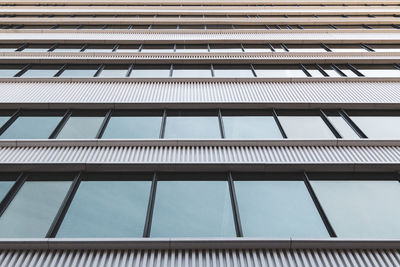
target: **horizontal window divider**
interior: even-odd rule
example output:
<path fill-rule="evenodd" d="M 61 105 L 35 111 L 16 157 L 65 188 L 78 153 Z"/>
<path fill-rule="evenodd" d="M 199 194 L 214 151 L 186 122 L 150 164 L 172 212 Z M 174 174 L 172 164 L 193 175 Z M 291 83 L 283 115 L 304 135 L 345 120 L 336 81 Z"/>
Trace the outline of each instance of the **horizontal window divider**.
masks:
<path fill-rule="evenodd" d="M 303 146 L 324 146 L 329 147 L 333 146 L 342 147 L 352 146 L 363 147 L 389 146 L 400 147 L 400 140 L 363 139 L 294 139 L 296 138 L 280 139 L 224 139 L 219 139 L 133 139 L 17 139 L 4 139 L 0 140 L 0 148 L 16 147 L 115 147 L 119 146 L 134 147 L 144 146 L 153 147 L 180 147 L 189 146 L 204 147 L 208 146 L 223 147 L 241 146 L 246 147 L 252 146 L 271 147 L 279 146 L 280 147 Z"/>

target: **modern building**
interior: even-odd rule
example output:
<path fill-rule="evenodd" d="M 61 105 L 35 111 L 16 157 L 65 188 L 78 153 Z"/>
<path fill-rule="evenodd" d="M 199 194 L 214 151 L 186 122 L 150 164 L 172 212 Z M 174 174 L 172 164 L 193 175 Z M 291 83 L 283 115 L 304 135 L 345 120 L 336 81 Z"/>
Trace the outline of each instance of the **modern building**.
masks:
<path fill-rule="evenodd" d="M 157 266 L 164 267 L 371 266 L 400 266 L 400 0 L 245 0 L 35 0 L 1 0 L 0 8 L 0 266 Z"/>

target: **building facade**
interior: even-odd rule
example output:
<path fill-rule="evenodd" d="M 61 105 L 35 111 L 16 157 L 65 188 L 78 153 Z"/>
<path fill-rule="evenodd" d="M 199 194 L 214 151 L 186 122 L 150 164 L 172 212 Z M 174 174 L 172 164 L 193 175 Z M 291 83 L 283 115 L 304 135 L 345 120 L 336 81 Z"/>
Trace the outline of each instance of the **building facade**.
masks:
<path fill-rule="evenodd" d="M 358 0 L 299 1 L 285 0 L 207 0 L 137 0 L 2 0 L 0 7 L 0 266 L 249 266 L 400 266 L 400 1 Z"/>

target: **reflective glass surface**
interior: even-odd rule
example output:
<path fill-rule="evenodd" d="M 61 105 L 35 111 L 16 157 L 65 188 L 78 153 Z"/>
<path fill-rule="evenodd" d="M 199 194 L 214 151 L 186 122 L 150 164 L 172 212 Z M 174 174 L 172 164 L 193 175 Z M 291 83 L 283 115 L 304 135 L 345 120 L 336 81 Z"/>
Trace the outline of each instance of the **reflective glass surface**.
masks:
<path fill-rule="evenodd" d="M 91 117 L 71 116 L 67 121 L 63 128 L 61 130 L 56 139 L 64 139 L 95 138 L 104 119 L 103 115 L 98 117 L 90 116 Z"/>
<path fill-rule="evenodd" d="M 78 67 L 73 66 L 75 67 L 68 67 L 61 73 L 60 77 L 67 77 L 74 78 L 83 77 L 81 78 L 89 77 L 93 77 L 97 71 L 97 67 L 95 66 L 83 67 L 85 66 L 80 67 L 76 66 Z"/>
<path fill-rule="evenodd" d="M 132 72 L 131 73 L 130 77 L 139 78 L 149 78 L 153 77 L 155 78 L 159 77 L 162 78 L 169 77 L 170 73 L 170 65 L 135 65 Z"/>
<path fill-rule="evenodd" d="M 288 138 L 335 138 L 334 134 L 331 131 L 322 119 L 321 117 L 317 116 L 279 116 L 279 120 Z"/>
<path fill-rule="evenodd" d="M 206 139 L 221 138 L 218 117 L 216 116 L 168 116 L 166 122 L 164 138 L 169 138 L 202 138 Z"/>
<path fill-rule="evenodd" d="M 1 128 L 4 124 L 5 123 L 10 119 L 10 116 L 0 116 L 0 126 Z"/>
<path fill-rule="evenodd" d="M 212 77 L 211 69 L 211 65 L 175 65 L 174 67 L 172 76 L 177 78 L 182 77 L 182 78 L 187 77 L 194 77 L 198 78 L 205 77 L 203 78 Z"/>
<path fill-rule="evenodd" d="M 157 185 L 157 189 L 151 231 L 151 237 L 236 237 L 230 195 L 227 181 L 160 181 Z"/>
<path fill-rule="evenodd" d="M 20 116 L 12 123 L 0 137 L 0 139 L 45 139 L 49 138 L 51 134 L 61 120 L 61 116 Z"/>
<path fill-rule="evenodd" d="M 122 139 L 127 138 L 127 139 L 134 138 L 148 138 L 150 139 L 159 138 L 161 126 L 162 118 L 161 116 L 112 116 L 103 134 L 102 138 L 118 138 Z"/>
<path fill-rule="evenodd" d="M 307 76 L 304 72 L 300 67 L 301 66 L 293 65 L 275 65 L 277 66 L 271 65 L 254 65 L 254 67 L 257 77 L 271 77 L 271 78 L 275 77 L 279 78 L 280 77 L 307 77 Z"/>
<path fill-rule="evenodd" d="M 58 72 L 60 68 L 31 68 L 29 69 L 20 76 L 26 78 L 45 77 L 54 77 L 54 75 Z"/>
<path fill-rule="evenodd" d="M 57 237 L 142 237 L 143 233 L 149 197 L 151 182 L 147 181 L 82 181 L 77 191 L 65 217 L 57 234 Z"/>
<path fill-rule="evenodd" d="M 0 218 L 0 237 L 14 237 L 33 238 L 44 237 L 49 229 L 71 184 L 71 181 L 27 181 L 22 186 L 10 204 Z"/>
<path fill-rule="evenodd" d="M 225 137 L 228 138 L 246 139 L 247 138 L 283 138 L 279 130 L 273 117 L 271 116 L 223 116 L 223 120 L 225 133 Z"/>
<path fill-rule="evenodd" d="M 315 238 L 330 237 L 319 214 L 309 194 L 307 189 L 302 181 L 235 181 L 235 187 L 243 233 L 245 237 L 257 237 L 280 238 L 296 237 L 307 238 Z"/>
<path fill-rule="evenodd" d="M 355 139 L 359 139 L 359 137 L 357 134 L 344 119 L 340 116 L 329 116 L 329 119 L 332 124 L 339 133 L 340 134 L 342 138 Z"/>
<path fill-rule="evenodd" d="M 312 181 L 312 185 L 323 208 L 338 237 L 347 238 L 386 238 L 391 239 L 396 238 L 400 238 L 400 225 L 399 227 L 400 215 L 398 204 L 400 200 L 400 183 L 397 181 Z"/>
<path fill-rule="evenodd" d="M 249 65 L 214 65 L 214 73 L 215 77 L 226 78 L 233 77 L 238 78 L 242 77 L 243 78 L 250 77 L 254 77 L 254 75 Z"/>
<path fill-rule="evenodd" d="M 368 138 L 375 139 L 400 139 L 400 116 L 351 116 L 351 118 L 354 122 L 364 133 Z"/>
<path fill-rule="evenodd" d="M 11 188 L 14 183 L 13 181 L 4 181 L 0 180 L 0 203 L 2 200 L 6 195 Z"/>

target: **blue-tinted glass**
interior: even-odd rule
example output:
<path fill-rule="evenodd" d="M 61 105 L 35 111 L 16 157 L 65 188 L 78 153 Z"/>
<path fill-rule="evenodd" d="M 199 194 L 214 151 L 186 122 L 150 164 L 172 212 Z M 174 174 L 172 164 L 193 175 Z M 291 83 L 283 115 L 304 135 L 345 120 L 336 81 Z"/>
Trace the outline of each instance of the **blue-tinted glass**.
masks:
<path fill-rule="evenodd" d="M 366 134 L 368 138 L 375 139 L 400 139 L 400 116 L 351 116 L 351 118 L 358 127 Z"/>
<path fill-rule="evenodd" d="M 201 116 L 172 116 L 168 117 L 167 116 L 164 138 L 197 138 L 212 139 L 221 138 L 218 117 L 216 116 Z"/>
<path fill-rule="evenodd" d="M 149 197 L 151 181 L 82 181 L 64 219 L 58 232 L 57 237 L 142 237 L 143 233 Z"/>
<path fill-rule="evenodd" d="M 0 116 L 0 126 L 1 128 L 4 124 L 5 123 L 9 120 L 10 116 Z"/>
<path fill-rule="evenodd" d="M 400 210 L 399 206 L 400 200 L 400 183 L 397 181 L 312 181 L 312 185 L 323 208 L 338 237 L 349 238 L 400 238 Z"/>
<path fill-rule="evenodd" d="M 151 232 L 151 237 L 232 237 L 236 235 L 233 219 L 233 215 L 228 185 L 226 181 L 162 181 L 157 183 L 157 190 Z"/>
<path fill-rule="evenodd" d="M 12 186 L 14 182 L 12 181 L 0 181 L 0 203 L 5 196 Z"/>
<path fill-rule="evenodd" d="M 223 116 L 223 120 L 225 133 L 226 138 L 239 138 L 237 139 L 245 138 L 243 139 L 250 138 L 282 138 L 279 128 L 278 128 L 274 119 L 272 116 Z"/>
<path fill-rule="evenodd" d="M 162 119 L 161 116 L 118 116 L 113 116 L 108 123 L 102 138 L 121 138 L 119 139 L 128 138 L 126 139 L 135 138 L 159 138 Z"/>
<path fill-rule="evenodd" d="M 75 139 L 82 138 L 80 139 L 89 138 L 95 138 L 104 119 L 103 116 L 96 117 L 92 116 L 88 117 L 74 116 L 76 117 L 70 117 L 67 122 L 61 130 L 56 139 Z"/>
<path fill-rule="evenodd" d="M 303 182 L 301 181 L 235 181 L 235 188 L 244 236 L 255 237 L 281 238 L 294 237 L 305 238 L 330 237 L 319 214 Z"/>
<path fill-rule="evenodd" d="M 47 139 L 51 134 L 62 118 L 58 116 L 20 116 L 14 122 L 0 137 L 0 139 Z"/>
<path fill-rule="evenodd" d="M 72 182 L 66 181 L 26 181 L 0 218 L 0 237 L 22 237 L 26 238 L 35 237 L 44 237 L 49 229 Z"/>

